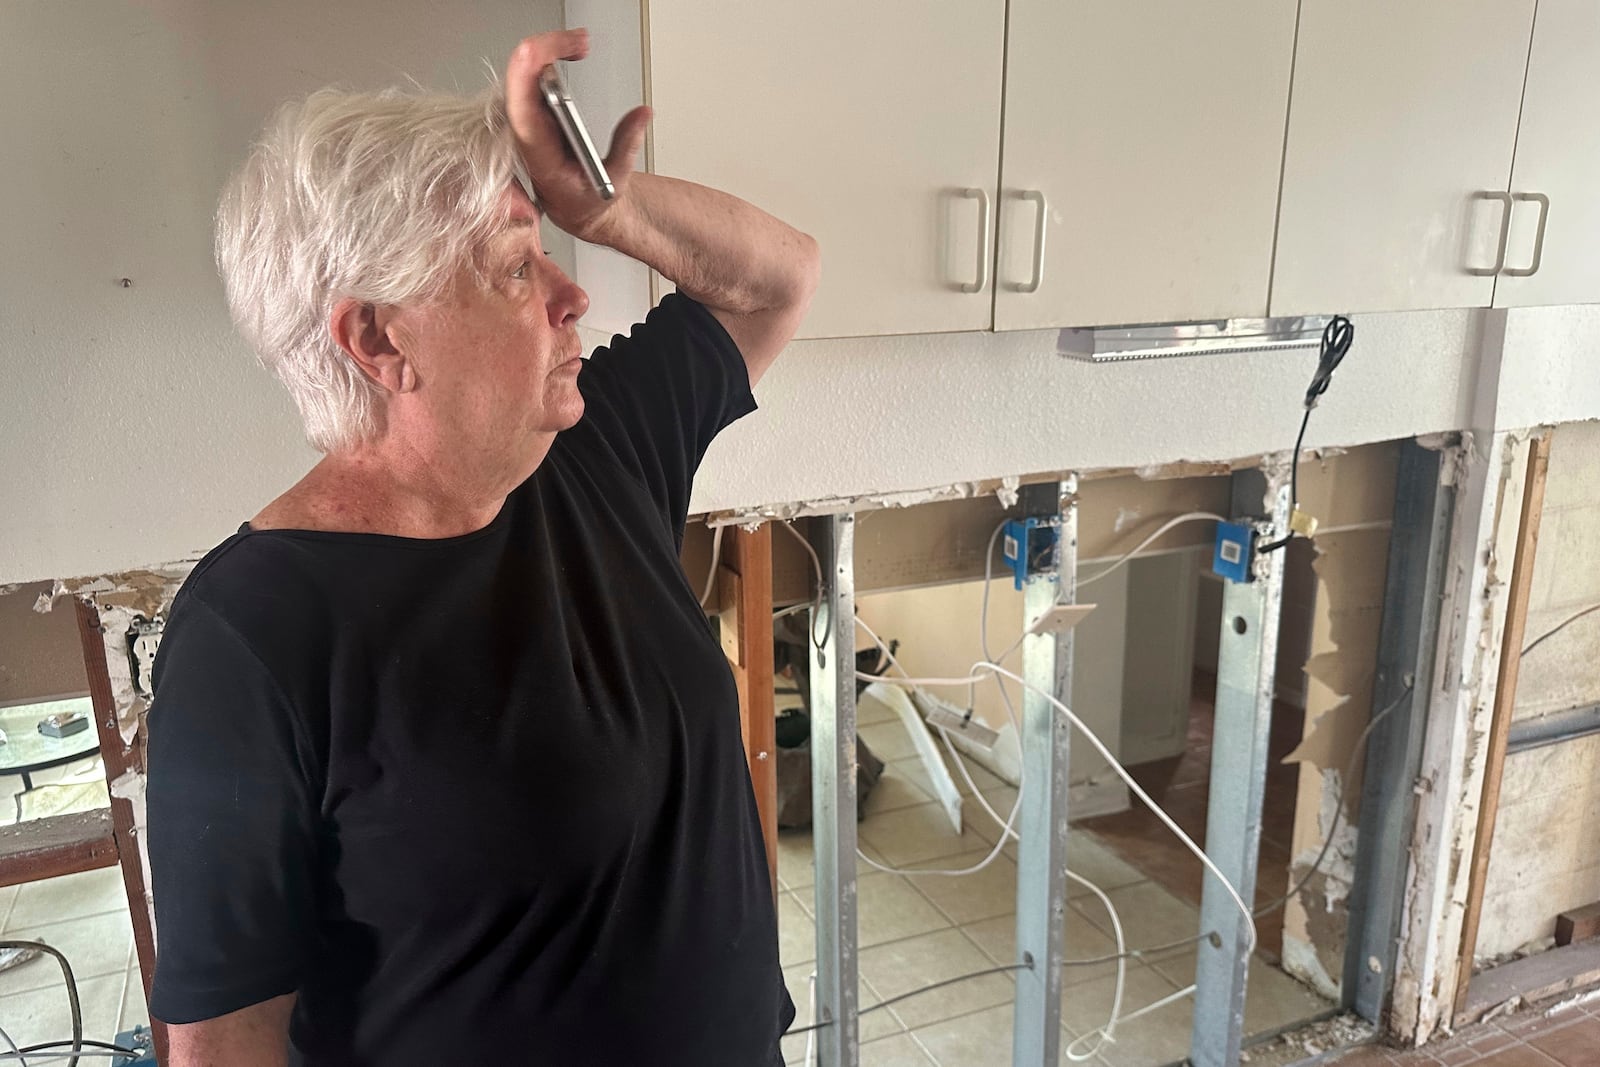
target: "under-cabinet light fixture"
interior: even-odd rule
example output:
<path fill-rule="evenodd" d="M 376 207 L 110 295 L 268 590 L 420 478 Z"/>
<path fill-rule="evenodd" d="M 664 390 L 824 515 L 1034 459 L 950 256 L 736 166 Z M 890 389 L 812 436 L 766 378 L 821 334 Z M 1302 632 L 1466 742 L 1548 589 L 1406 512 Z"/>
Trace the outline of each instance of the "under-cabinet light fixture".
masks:
<path fill-rule="evenodd" d="M 1224 353 L 1316 349 L 1330 317 L 1326 316 L 1243 318 L 1187 323 L 1155 325 L 1067 328 L 1060 330 L 1057 346 L 1058 355 L 1093 363 Z"/>

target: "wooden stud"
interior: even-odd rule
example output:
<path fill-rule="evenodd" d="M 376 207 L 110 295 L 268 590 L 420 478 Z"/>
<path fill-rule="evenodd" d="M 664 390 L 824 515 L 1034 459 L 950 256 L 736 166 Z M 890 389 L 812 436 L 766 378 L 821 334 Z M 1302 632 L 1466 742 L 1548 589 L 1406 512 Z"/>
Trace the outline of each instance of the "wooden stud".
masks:
<path fill-rule="evenodd" d="M 767 855 L 771 887 L 776 897 L 777 796 L 772 605 L 772 528 L 770 522 L 751 532 L 737 526 L 724 530 L 723 566 L 737 578 L 729 583 L 727 604 L 733 609 L 723 615 L 723 625 L 733 630 L 728 646 L 740 695 L 741 727 Z"/>
<path fill-rule="evenodd" d="M 1511 725 L 1541 522 L 1550 453 L 1550 433 L 1531 439 L 1514 563 L 1512 569 L 1486 763 L 1469 879 L 1458 965 L 1454 1007 L 1458 1015 L 1467 1005 Z"/>
<path fill-rule="evenodd" d="M 118 710 L 108 671 L 105 637 L 96 608 L 82 600 L 75 600 L 78 626 L 107 783 L 114 783 L 129 770 L 145 773 L 143 751 L 125 742 L 119 729 Z M 120 858 L 144 992 L 148 1004 L 154 972 L 156 943 L 141 851 L 138 846 L 132 801 L 114 796 L 111 801 L 111 827 Z M 166 1062 L 167 1038 L 165 1024 L 152 1018 L 150 1024 L 158 1062 Z"/>

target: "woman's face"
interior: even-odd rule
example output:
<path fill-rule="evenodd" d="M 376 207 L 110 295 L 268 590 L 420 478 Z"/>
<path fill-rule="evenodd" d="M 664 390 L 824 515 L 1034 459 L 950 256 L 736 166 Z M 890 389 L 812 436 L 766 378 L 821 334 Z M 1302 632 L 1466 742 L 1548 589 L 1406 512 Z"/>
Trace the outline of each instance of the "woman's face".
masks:
<path fill-rule="evenodd" d="M 587 295 L 542 251 L 538 211 L 518 187 L 508 191 L 509 224 L 487 241 L 478 258 L 478 270 L 463 269 L 451 294 L 438 302 L 402 313 L 408 359 L 417 377 L 416 402 L 426 405 L 428 417 L 424 422 L 440 439 L 417 444 L 466 468 L 461 472 L 479 483 L 492 482 L 508 490 L 529 476 L 545 453 L 551 436 L 578 423 L 585 406 L 577 387 L 583 349 L 574 327 L 589 305 Z"/>

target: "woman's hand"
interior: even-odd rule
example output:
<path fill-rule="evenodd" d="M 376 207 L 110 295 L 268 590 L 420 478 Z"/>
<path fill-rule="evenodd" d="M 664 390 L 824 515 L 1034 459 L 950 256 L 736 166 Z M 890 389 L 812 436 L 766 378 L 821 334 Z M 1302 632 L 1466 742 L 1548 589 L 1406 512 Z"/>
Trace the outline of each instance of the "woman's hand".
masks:
<path fill-rule="evenodd" d="M 617 194 L 611 201 L 602 198 L 567 145 L 561 129 L 543 99 L 538 83 L 541 70 L 559 60 L 580 60 L 589 53 L 589 36 L 584 28 L 535 35 L 522 40 L 508 60 L 505 83 L 508 119 L 541 209 L 559 228 L 585 241 L 605 243 L 603 235 L 625 200 L 627 183 L 635 167 L 651 114 L 647 107 L 633 108 L 618 124 L 604 162 Z"/>

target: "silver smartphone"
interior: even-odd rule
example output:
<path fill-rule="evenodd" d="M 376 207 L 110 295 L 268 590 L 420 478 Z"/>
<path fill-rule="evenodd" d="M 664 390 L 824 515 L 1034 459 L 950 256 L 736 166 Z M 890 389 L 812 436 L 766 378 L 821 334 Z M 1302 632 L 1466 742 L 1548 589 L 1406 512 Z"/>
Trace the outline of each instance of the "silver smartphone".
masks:
<path fill-rule="evenodd" d="M 539 87 L 546 104 L 551 110 L 562 130 L 568 145 L 584 169 L 594 187 L 603 199 L 614 199 L 615 188 L 557 68 L 553 64 L 544 68 L 539 77 Z"/>

